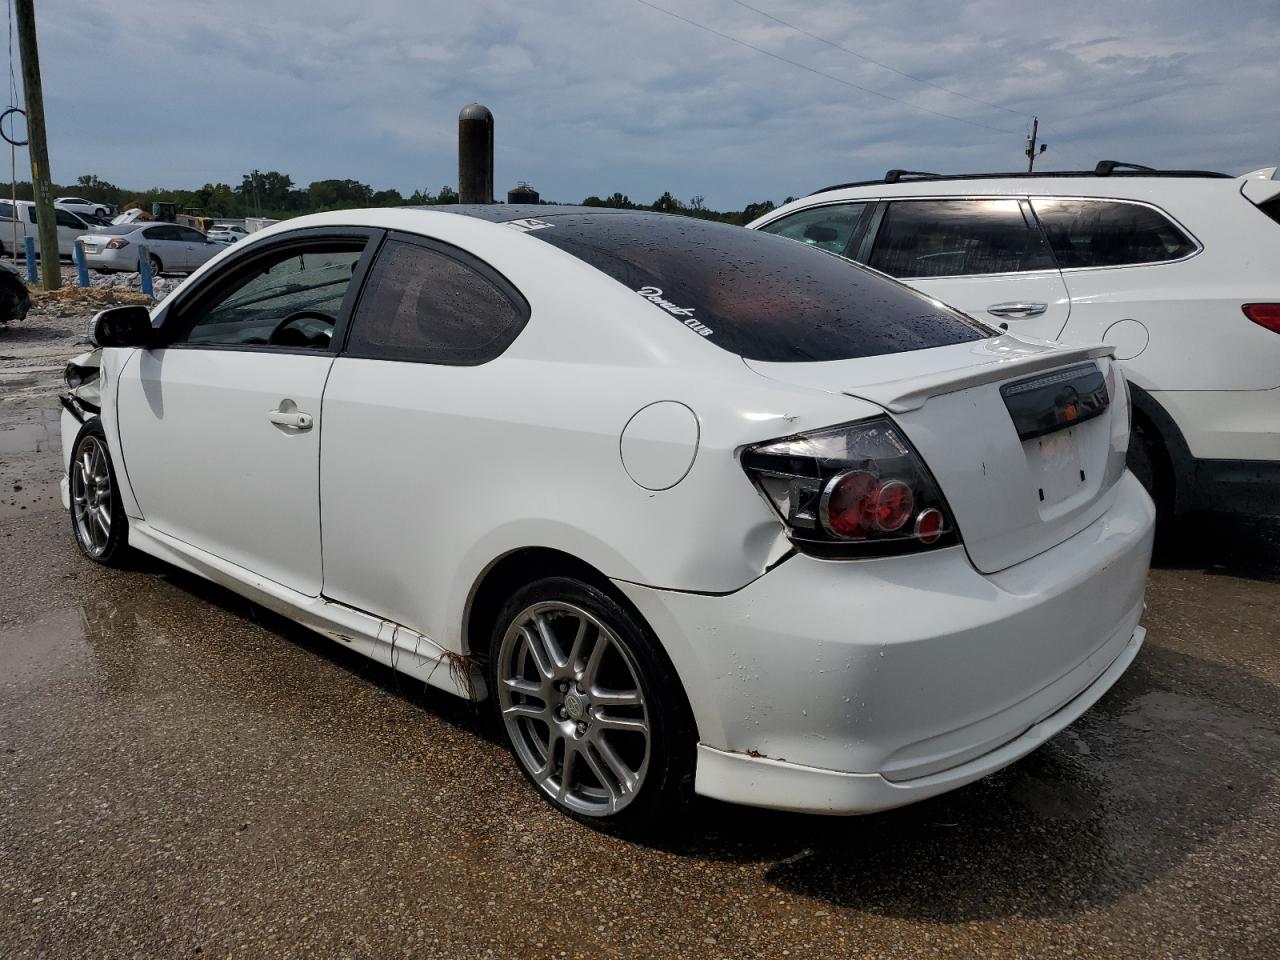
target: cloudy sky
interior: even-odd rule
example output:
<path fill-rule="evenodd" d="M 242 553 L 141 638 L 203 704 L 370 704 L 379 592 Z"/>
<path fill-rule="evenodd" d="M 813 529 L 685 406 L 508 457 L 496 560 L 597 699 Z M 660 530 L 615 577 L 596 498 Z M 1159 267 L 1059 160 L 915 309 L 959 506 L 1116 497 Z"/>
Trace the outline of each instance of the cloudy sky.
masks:
<path fill-rule="evenodd" d="M 248 169 L 281 170 L 303 185 L 315 179 L 350 178 L 403 191 L 456 183 L 456 115 L 466 102 L 483 101 L 496 114 L 496 189 L 527 179 L 547 198 L 568 201 L 619 190 L 647 203 L 666 189 L 682 199 L 701 194 L 714 209 L 804 193 L 828 183 L 880 175 L 890 167 L 948 171 L 1018 169 L 1030 113 L 1040 116 L 1046 168 L 1080 168 L 1102 158 L 1240 172 L 1280 161 L 1280 80 L 1273 52 L 1280 19 L 1278 0 L 1035 3 L 988 0 L 891 0 L 556 0 L 530 2 L 403 0 L 62 0 L 37 4 L 53 179 L 65 183 L 86 172 L 131 187 L 236 183 Z"/>

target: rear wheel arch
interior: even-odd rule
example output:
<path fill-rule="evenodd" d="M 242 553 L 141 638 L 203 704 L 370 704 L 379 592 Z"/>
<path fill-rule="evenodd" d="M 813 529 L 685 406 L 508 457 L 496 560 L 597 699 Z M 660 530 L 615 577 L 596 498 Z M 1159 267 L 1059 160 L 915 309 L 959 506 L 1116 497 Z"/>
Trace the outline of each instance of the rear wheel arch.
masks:
<path fill-rule="evenodd" d="M 548 577 L 561 576 L 573 577 L 598 588 L 623 603 L 643 622 L 638 613 L 612 585 L 609 578 L 589 563 L 563 551 L 547 547 L 525 547 L 513 550 L 497 558 L 487 566 L 473 584 L 463 613 L 462 634 L 467 654 L 481 657 L 486 656 L 491 633 L 501 606 L 519 588 L 534 581 Z"/>
<path fill-rule="evenodd" d="M 1167 470 L 1171 489 L 1169 497 L 1174 514 L 1186 512 L 1191 507 L 1194 485 L 1194 459 L 1177 424 L 1165 409 L 1146 390 L 1130 381 L 1129 386 L 1133 405 L 1135 425 L 1159 446 L 1156 454 L 1162 456 Z"/>
<path fill-rule="evenodd" d="M 486 661 L 491 637 L 503 605 L 520 588 L 537 581 L 555 577 L 567 577 L 578 580 L 601 591 L 620 606 L 624 612 L 653 637 L 673 676 L 679 680 L 679 695 L 692 716 L 687 693 L 669 654 L 657 633 L 627 596 L 615 586 L 605 574 L 589 563 L 569 553 L 549 547 L 525 547 L 510 551 L 493 561 L 476 580 L 469 595 L 463 615 L 462 634 L 466 655 Z"/>

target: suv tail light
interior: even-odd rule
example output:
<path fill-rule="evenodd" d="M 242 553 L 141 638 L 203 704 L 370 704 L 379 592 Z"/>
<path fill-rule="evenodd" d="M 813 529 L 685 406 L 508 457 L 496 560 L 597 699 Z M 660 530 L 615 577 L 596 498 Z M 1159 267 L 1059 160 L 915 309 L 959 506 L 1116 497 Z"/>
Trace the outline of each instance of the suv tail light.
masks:
<path fill-rule="evenodd" d="M 959 536 L 946 504 L 926 466 L 896 427 L 885 416 L 756 444 L 743 450 L 741 460 L 745 471 L 787 527 L 789 537 L 801 552 L 828 558 L 876 556 L 958 544 Z"/>
<path fill-rule="evenodd" d="M 129 245 L 129 242 L 126 238 L 118 237 L 108 241 L 105 248 L 112 249 L 119 249 Z"/>
<path fill-rule="evenodd" d="M 1243 305 L 1242 310 L 1247 318 L 1265 328 L 1274 332 L 1280 333 L 1280 303 L 1250 303 Z"/>

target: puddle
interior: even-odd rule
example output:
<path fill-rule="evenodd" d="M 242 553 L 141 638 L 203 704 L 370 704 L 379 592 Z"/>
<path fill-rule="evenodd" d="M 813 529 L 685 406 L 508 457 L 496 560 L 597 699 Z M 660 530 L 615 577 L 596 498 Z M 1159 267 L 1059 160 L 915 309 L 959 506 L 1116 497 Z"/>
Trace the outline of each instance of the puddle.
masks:
<path fill-rule="evenodd" d="M 77 608 L 56 611 L 30 623 L 0 628 L 0 686 L 40 676 L 47 677 L 70 668 L 79 671 L 92 666 L 85 634 L 87 622 L 85 610 Z"/>
<path fill-rule="evenodd" d="M 0 454 L 34 454 L 52 452 L 60 455 L 60 431 L 61 407 L 47 408 L 25 409 L 19 416 L 9 415 L 0 418 Z"/>

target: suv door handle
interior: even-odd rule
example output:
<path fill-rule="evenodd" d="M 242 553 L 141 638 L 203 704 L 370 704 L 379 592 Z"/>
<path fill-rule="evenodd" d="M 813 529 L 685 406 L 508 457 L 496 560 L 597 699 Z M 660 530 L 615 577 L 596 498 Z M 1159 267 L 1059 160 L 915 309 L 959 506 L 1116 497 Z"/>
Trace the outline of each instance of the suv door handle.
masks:
<path fill-rule="evenodd" d="M 995 316 L 1021 318 L 1039 316 L 1045 313 L 1048 305 L 1044 303 L 1031 303 L 1009 302 L 991 305 L 987 308 L 987 312 Z"/>
<path fill-rule="evenodd" d="M 292 409 L 276 409 L 268 412 L 268 419 L 271 423 L 300 431 L 310 430 L 313 425 L 313 417 L 309 414 L 296 411 L 291 402 L 287 401 L 281 404 L 282 408 L 287 404 Z"/>

